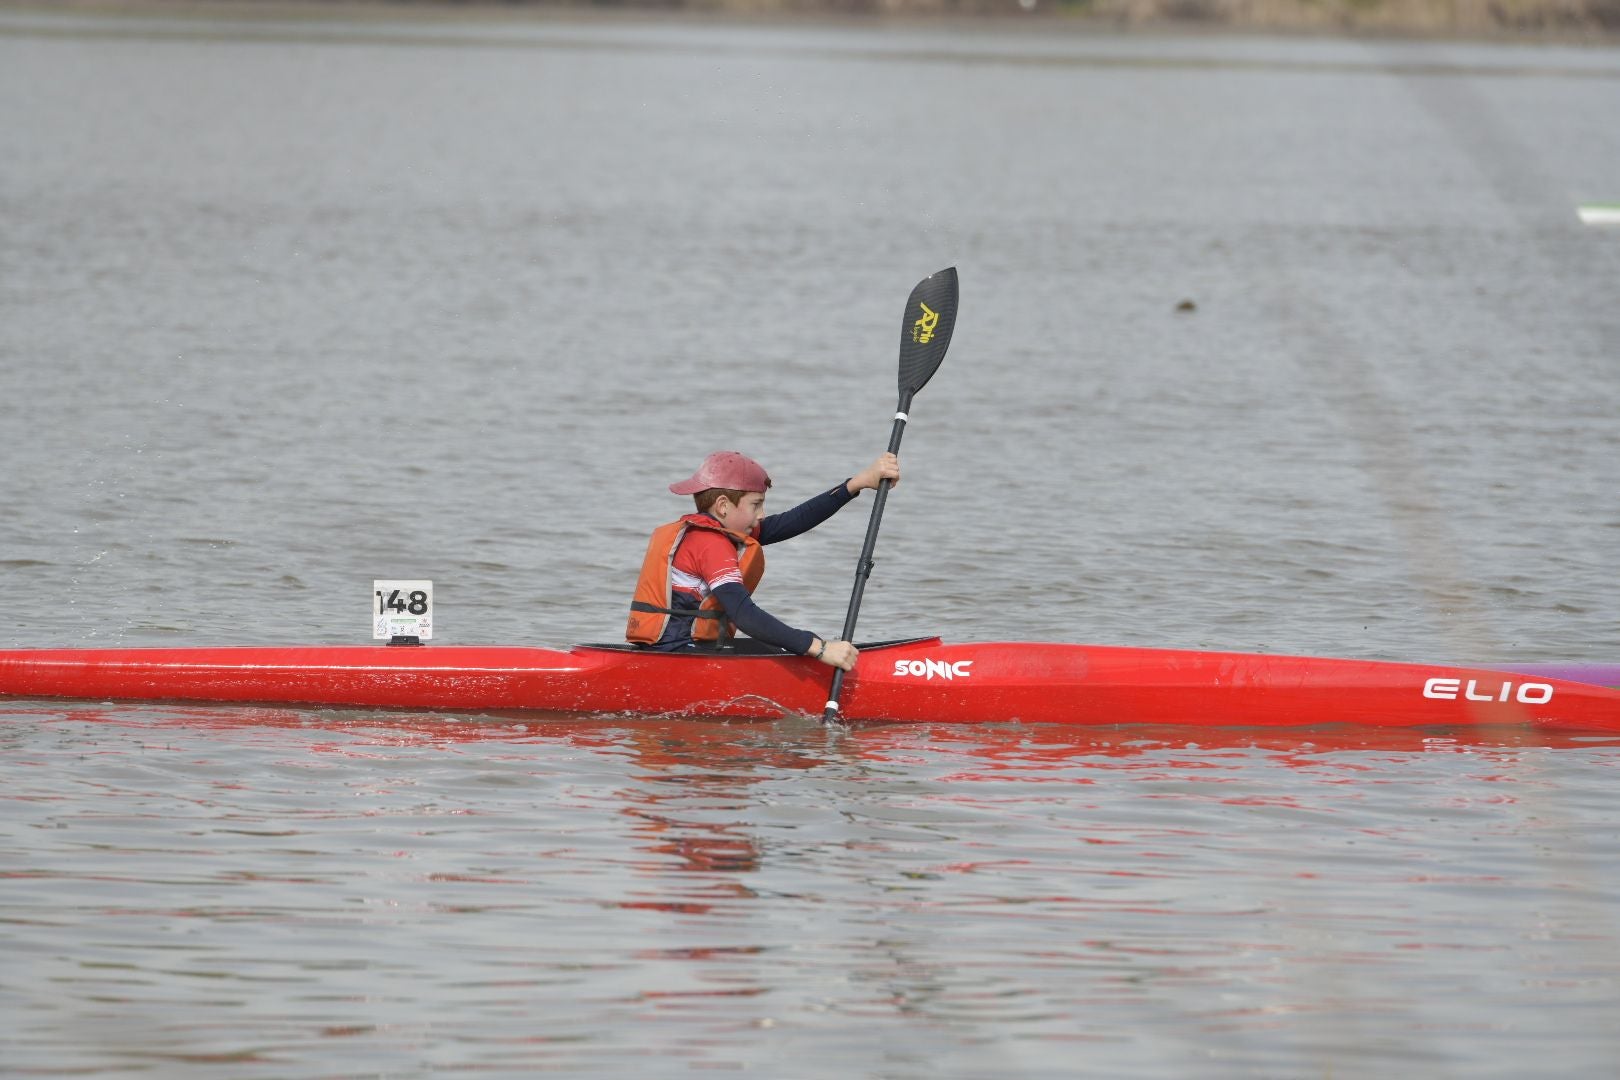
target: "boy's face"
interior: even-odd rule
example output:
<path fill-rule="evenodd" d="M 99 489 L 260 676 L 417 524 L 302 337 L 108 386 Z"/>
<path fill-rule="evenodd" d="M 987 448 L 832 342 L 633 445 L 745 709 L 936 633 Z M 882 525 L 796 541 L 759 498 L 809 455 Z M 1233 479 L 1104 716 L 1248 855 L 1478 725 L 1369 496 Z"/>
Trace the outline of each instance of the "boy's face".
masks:
<path fill-rule="evenodd" d="M 740 502 L 733 504 L 726 495 L 717 500 L 713 508 L 714 515 L 726 529 L 736 533 L 745 535 L 750 533 L 762 518 L 765 499 L 764 493 L 749 492 L 744 494 Z"/>

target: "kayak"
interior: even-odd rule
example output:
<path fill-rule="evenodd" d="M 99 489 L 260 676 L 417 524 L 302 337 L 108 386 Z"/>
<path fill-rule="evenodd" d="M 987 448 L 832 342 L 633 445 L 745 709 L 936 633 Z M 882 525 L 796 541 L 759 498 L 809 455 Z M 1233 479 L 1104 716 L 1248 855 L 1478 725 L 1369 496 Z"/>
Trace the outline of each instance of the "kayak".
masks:
<path fill-rule="evenodd" d="M 844 682 L 841 715 L 847 721 L 1096 725 L 1297 726 L 1347 723 L 1392 727 L 1517 724 L 1550 731 L 1620 732 L 1620 664 L 1470 666 L 1075 644 L 989 642 L 952 644 L 930 637 L 863 645 L 857 669 Z M 0 650 L 0 695 L 119 701 L 217 702 L 487 712 L 526 710 L 583 714 L 757 719 L 822 713 L 831 669 L 808 658 L 746 647 L 734 650 L 661 653 L 619 645 L 576 645 L 569 649 L 468 645 L 352 645 Z"/>

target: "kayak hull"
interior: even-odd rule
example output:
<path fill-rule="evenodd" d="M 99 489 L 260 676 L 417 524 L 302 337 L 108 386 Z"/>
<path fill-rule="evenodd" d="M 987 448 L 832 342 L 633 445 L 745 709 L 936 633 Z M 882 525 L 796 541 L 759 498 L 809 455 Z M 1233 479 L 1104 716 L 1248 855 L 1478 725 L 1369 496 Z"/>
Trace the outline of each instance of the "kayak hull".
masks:
<path fill-rule="evenodd" d="M 1620 732 L 1620 689 L 1574 678 L 1620 678 L 1620 667 L 1559 665 L 1553 672 L 1220 652 L 1041 643 L 947 643 L 931 638 L 865 647 L 843 690 L 842 715 L 846 720 L 891 722 L 1287 726 L 1347 723 L 1387 726 L 1526 725 L 1548 730 Z M 567 713 L 755 718 L 821 714 L 831 670 L 808 658 L 778 654 L 658 653 L 607 646 L 574 647 L 337 645 L 296 647 L 49 649 L 0 651 L 0 695 L 100 700 L 228 702 L 467 711 L 541 710 Z"/>

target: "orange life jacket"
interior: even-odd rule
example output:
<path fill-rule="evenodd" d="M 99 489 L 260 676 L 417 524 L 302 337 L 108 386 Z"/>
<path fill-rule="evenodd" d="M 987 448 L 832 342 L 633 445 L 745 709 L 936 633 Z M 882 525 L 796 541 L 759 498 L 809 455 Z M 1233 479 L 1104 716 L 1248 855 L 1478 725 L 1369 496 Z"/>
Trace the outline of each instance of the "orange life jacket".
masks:
<path fill-rule="evenodd" d="M 656 529 L 649 543 L 632 602 L 625 638 L 632 643 L 653 644 L 660 640 L 671 616 L 693 617 L 693 638 L 698 641 L 710 642 L 733 637 L 734 630 L 718 599 L 712 595 L 706 596 L 697 610 L 679 610 L 671 608 L 673 563 L 681 543 L 690 529 L 704 529 L 720 533 L 735 544 L 744 587 L 752 594 L 763 575 L 765 562 L 763 550 L 757 539 L 725 530 L 707 515 L 692 514 Z"/>

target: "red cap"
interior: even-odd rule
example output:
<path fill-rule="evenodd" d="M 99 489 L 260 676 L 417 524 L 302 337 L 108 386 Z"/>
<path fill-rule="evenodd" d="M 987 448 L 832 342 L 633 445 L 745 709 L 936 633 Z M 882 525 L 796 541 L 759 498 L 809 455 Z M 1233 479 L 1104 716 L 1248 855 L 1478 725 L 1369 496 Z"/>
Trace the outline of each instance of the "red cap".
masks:
<path fill-rule="evenodd" d="M 669 486 L 669 490 L 674 494 L 689 495 L 715 488 L 764 493 L 771 485 L 771 478 L 758 463 L 736 451 L 717 451 L 707 456 L 692 477 Z"/>

